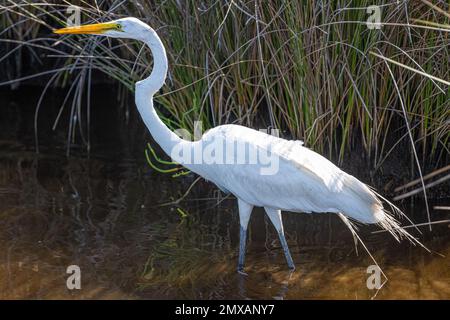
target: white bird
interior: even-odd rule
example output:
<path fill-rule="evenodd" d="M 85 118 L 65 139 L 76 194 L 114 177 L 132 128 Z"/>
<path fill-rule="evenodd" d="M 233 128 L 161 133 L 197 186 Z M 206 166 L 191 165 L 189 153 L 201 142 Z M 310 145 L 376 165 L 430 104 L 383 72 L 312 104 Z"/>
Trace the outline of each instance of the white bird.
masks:
<path fill-rule="evenodd" d="M 384 209 L 381 199 L 388 201 L 357 179 L 341 170 L 327 159 L 305 147 L 301 141 L 291 141 L 272 136 L 240 125 L 221 125 L 210 130 L 202 136 L 201 140 L 192 142 L 183 139 L 169 129 L 158 116 L 153 104 L 153 96 L 164 84 L 168 68 L 168 62 L 164 46 L 157 34 L 150 26 L 135 18 L 129 17 L 110 22 L 65 28 L 53 31 L 58 34 L 91 34 L 119 38 L 128 38 L 142 41 L 148 45 L 152 52 L 154 64 L 150 77 L 136 83 L 135 100 L 139 112 L 150 133 L 163 150 L 175 160 L 206 179 L 215 183 L 221 190 L 231 193 L 237 198 L 240 221 L 240 240 L 238 264 L 238 271 L 243 273 L 247 229 L 252 210 L 255 206 L 263 207 L 277 231 L 289 268 L 295 269 L 294 263 L 288 248 L 284 233 L 281 210 L 296 212 L 326 212 L 338 214 L 355 235 L 350 219 L 365 224 L 377 224 L 388 231 L 398 240 L 404 237 L 416 243 L 420 243 L 403 229 L 389 212 Z M 236 143 L 246 146 L 244 162 L 238 163 L 195 162 L 179 156 L 174 150 L 183 150 L 183 156 L 195 154 L 198 150 L 216 146 L 216 153 L 223 152 L 222 156 L 236 158 L 235 154 L 226 154 L 234 150 Z M 279 161 L 275 171 L 264 174 L 263 169 L 269 169 L 260 162 L 250 163 L 247 154 L 265 154 Z M 391 207 L 396 213 L 401 214 L 400 210 L 388 202 Z"/>

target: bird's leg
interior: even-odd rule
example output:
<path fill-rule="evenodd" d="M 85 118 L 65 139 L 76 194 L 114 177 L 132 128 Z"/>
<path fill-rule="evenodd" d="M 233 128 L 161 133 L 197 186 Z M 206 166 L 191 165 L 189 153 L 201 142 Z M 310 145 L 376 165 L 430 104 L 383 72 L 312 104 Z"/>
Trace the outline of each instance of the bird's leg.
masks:
<path fill-rule="evenodd" d="M 286 239 L 284 234 L 284 230 L 282 221 L 281 210 L 270 208 L 265 207 L 265 210 L 270 219 L 278 233 L 279 237 L 287 262 L 288 266 L 291 270 L 295 270 L 295 266 L 288 247 Z"/>
<path fill-rule="evenodd" d="M 253 206 L 242 200 L 238 198 L 238 205 L 240 221 L 240 243 L 239 247 L 238 270 L 239 273 L 243 273 L 246 247 L 246 240 L 247 230 L 248 224 L 253 207 Z"/>

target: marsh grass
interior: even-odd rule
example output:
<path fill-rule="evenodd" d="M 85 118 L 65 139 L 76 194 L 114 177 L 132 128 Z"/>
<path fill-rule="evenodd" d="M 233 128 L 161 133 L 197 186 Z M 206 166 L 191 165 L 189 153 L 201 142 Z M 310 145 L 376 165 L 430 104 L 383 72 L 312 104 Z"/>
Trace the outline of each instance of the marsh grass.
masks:
<path fill-rule="evenodd" d="M 226 123 L 238 123 L 254 127 L 270 126 L 282 129 L 283 136 L 305 140 L 306 144 L 318 151 L 333 155 L 337 150 L 339 162 L 355 143 L 361 143 L 376 169 L 400 145 L 408 145 L 417 162 L 446 159 L 449 154 L 449 92 L 449 25 L 448 4 L 441 2 L 433 6 L 427 1 L 380 1 L 382 29 L 368 29 L 366 24 L 369 14 L 365 11 L 372 1 L 339 1 L 317 2 L 275 1 L 138 1 L 130 2 L 107 0 L 90 2 L 81 0 L 72 2 L 81 8 L 82 22 L 105 21 L 126 16 L 136 16 L 153 26 L 158 32 L 167 48 L 170 62 L 170 73 L 166 85 L 157 96 L 161 116 L 170 127 L 193 130 L 194 121 L 201 120 L 206 128 Z M 81 141 L 90 149 L 90 99 L 93 73 L 102 72 L 112 81 L 121 83 L 117 93 L 120 107 L 127 108 L 128 95 L 134 91 L 134 82 L 149 74 L 152 60 L 148 48 L 134 41 L 118 41 L 97 37 L 73 36 L 57 37 L 50 34 L 51 28 L 64 26 L 69 3 L 64 1 L 4 1 L 0 7 L 0 39 L 2 46 L 1 68 L 8 73 L 2 84 L 14 85 L 36 76 L 45 76 L 47 80 L 42 96 L 55 86 L 67 88 L 67 96 L 55 121 L 56 128 L 65 108 L 69 109 L 70 121 L 67 142 Z M 25 68 L 18 53 L 26 50 L 34 66 L 41 64 L 52 68 Z M 43 107 L 41 98 L 36 109 L 36 142 L 38 137 L 39 110 Z M 4 63 L 15 59 L 15 63 Z"/>
<path fill-rule="evenodd" d="M 207 280 L 212 281 L 219 275 L 234 270 L 234 266 L 228 262 L 233 260 L 234 253 L 227 251 L 224 247 L 224 243 L 220 236 L 211 234 L 211 231 L 206 226 L 201 224 L 193 214 L 188 216 L 180 217 L 180 222 L 172 229 L 167 231 L 167 225 L 160 225 L 156 223 L 151 227 L 156 229 L 158 234 L 165 234 L 169 235 L 166 239 L 153 243 L 151 247 L 151 253 L 148 258 L 140 275 L 140 283 L 139 288 L 143 290 L 150 286 L 168 285 L 171 287 L 190 287 L 194 288 Z M 198 231 L 199 225 L 202 230 Z"/>

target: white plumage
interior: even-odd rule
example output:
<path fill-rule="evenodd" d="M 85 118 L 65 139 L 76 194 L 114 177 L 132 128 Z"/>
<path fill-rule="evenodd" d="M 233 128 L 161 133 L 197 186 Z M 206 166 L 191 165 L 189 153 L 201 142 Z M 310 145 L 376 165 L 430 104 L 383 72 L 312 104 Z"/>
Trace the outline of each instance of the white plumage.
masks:
<path fill-rule="evenodd" d="M 338 214 L 355 235 L 353 225 L 348 219 L 367 224 L 375 223 L 387 230 L 398 240 L 404 236 L 413 242 L 420 243 L 409 235 L 383 207 L 378 195 L 366 185 L 354 177 L 344 172 L 324 157 L 303 146 L 302 141 L 291 141 L 272 136 L 262 132 L 238 125 L 223 125 L 212 129 L 205 133 L 200 141 L 194 142 L 183 140 L 171 131 L 161 120 L 154 109 L 153 96 L 163 85 L 166 77 L 168 64 L 164 46 L 155 31 L 146 24 L 135 18 L 126 18 L 107 23 L 60 29 L 55 33 L 64 34 L 82 33 L 96 34 L 119 38 L 131 38 L 145 42 L 151 49 L 154 59 L 154 66 L 150 77 L 136 83 L 136 104 L 144 122 L 154 138 L 166 153 L 178 162 L 217 185 L 221 189 L 237 196 L 241 228 L 238 270 L 243 271 L 248 221 L 254 206 L 264 207 L 267 214 L 277 230 L 289 267 L 295 269 L 285 238 L 281 215 L 281 210 L 296 212 L 328 212 Z M 278 162 L 277 170 L 271 174 L 261 174 L 265 164 L 246 161 L 242 163 L 191 162 L 186 160 L 173 150 L 181 149 L 191 154 L 200 148 L 206 148 L 209 144 L 223 142 L 223 157 L 227 158 L 227 150 L 231 150 L 236 141 L 247 147 L 246 154 L 254 154 L 265 153 L 275 157 Z M 401 213 L 395 206 L 388 202 L 394 212 Z"/>
<path fill-rule="evenodd" d="M 261 175 L 261 164 L 211 164 L 207 166 L 187 165 L 197 173 L 229 191 L 239 198 L 253 205 L 263 207 L 270 207 L 295 212 L 343 212 L 349 217 L 365 223 L 376 223 L 383 219 L 382 206 L 376 196 L 368 187 L 352 176 L 344 172 L 328 160 L 317 153 L 303 146 L 303 142 L 287 140 L 245 127 L 237 125 L 224 125 L 212 129 L 205 134 L 202 140 L 215 139 L 219 136 L 228 144 L 238 141 L 258 150 L 269 151 L 279 157 L 279 168 L 276 174 L 270 175 Z"/>

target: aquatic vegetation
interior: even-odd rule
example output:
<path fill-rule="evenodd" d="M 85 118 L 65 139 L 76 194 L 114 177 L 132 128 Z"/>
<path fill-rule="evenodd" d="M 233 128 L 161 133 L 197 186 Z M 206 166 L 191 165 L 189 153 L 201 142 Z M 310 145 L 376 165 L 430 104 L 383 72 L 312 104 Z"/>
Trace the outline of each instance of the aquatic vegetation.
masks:
<path fill-rule="evenodd" d="M 369 17 L 367 10 L 372 1 L 287 2 L 277 1 L 231 1 L 219 2 L 175 1 L 118 3 L 112 0 L 104 0 L 95 6 L 85 1 L 73 2 L 81 8 L 82 23 L 136 15 L 156 28 L 168 49 L 170 64 L 170 79 L 165 88 L 156 98 L 160 105 L 161 116 L 170 127 L 193 130 L 194 121 L 201 120 L 207 128 L 225 123 L 240 123 L 251 126 L 268 126 L 282 128 L 284 136 L 303 139 L 314 149 L 331 154 L 338 152 L 340 161 L 355 144 L 361 144 L 377 169 L 397 146 L 407 147 L 421 161 L 444 162 L 450 153 L 448 148 L 450 111 L 449 86 L 437 80 L 449 81 L 448 16 L 444 7 L 439 10 L 424 1 L 394 2 L 381 2 L 381 29 L 369 29 L 366 23 Z M 52 63 L 55 69 L 36 73 L 50 78 L 43 94 L 55 86 L 65 86 L 67 90 L 66 109 L 70 106 L 71 128 L 68 133 L 68 142 L 77 139 L 89 147 L 90 106 L 89 99 L 92 73 L 100 71 L 112 79 L 120 81 L 119 106 L 125 109 L 128 95 L 133 89 L 133 83 L 149 72 L 151 57 L 147 49 L 138 43 L 106 40 L 98 38 L 54 38 L 49 36 L 50 28 L 63 26 L 67 17 L 67 4 L 56 1 L 33 2 L 23 0 L 0 4 L 0 24 L 7 27 L 1 32 L 3 46 L 7 47 L 1 60 L 10 59 L 11 52 L 26 49 L 43 64 Z M 34 76 L 21 74 L 20 68 L 2 84 L 15 84 Z M 388 65 L 380 56 L 399 63 Z M 59 114 L 55 120 L 55 127 L 60 119 Z"/>
<path fill-rule="evenodd" d="M 183 170 L 183 167 L 179 164 L 175 162 L 171 161 L 167 161 L 160 159 L 157 155 L 155 151 L 151 146 L 149 142 L 147 145 L 147 149 L 145 149 L 145 154 L 147 162 L 150 166 L 153 169 L 160 173 L 172 173 L 177 172 L 171 176 L 174 178 L 179 177 L 187 174 L 191 172 L 188 170 Z M 150 154 L 159 164 L 166 165 L 170 165 L 175 166 L 174 168 L 166 169 L 160 168 L 153 163 L 151 159 Z"/>
<path fill-rule="evenodd" d="M 214 282 L 218 275 L 223 274 L 225 271 L 231 273 L 234 271 L 234 265 L 230 263 L 232 259 L 233 252 L 224 252 L 223 241 L 215 241 L 212 237 L 211 231 L 206 225 L 200 225 L 200 231 L 198 228 L 200 222 L 193 216 L 182 217 L 180 223 L 170 232 L 160 233 L 169 235 L 166 239 L 154 244 L 150 249 L 150 255 L 147 260 L 142 271 L 139 287 L 140 290 L 144 290 L 150 287 L 166 286 L 175 287 L 181 290 L 184 290 L 198 286 L 205 282 Z M 156 225 L 155 228 L 164 228 L 167 226 L 162 226 Z M 220 237 L 218 234 L 213 237 Z M 198 246 L 199 242 L 203 245 Z"/>

